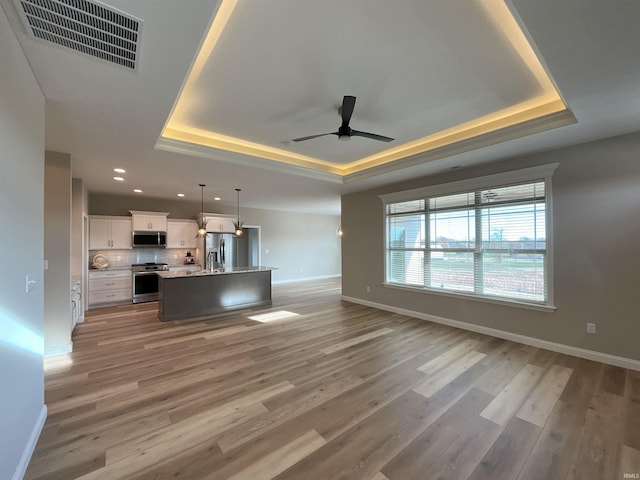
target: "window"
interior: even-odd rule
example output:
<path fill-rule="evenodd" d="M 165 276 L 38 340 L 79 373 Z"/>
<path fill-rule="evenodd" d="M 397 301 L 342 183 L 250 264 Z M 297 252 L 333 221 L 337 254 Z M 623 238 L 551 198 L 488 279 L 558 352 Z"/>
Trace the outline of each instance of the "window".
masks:
<path fill-rule="evenodd" d="M 385 206 L 385 237 L 386 284 L 512 302 L 545 306 L 552 306 L 551 271 L 551 253 L 549 248 L 550 204 L 549 188 L 551 175 L 557 164 L 459 182 L 381 196 Z"/>

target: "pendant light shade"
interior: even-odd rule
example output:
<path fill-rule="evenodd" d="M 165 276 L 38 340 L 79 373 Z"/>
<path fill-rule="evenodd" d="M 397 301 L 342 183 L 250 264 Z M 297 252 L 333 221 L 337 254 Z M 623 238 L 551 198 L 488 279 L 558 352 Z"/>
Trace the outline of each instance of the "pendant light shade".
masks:
<path fill-rule="evenodd" d="M 240 202 L 239 197 L 241 189 L 237 188 L 236 187 L 237 197 L 237 220 L 234 224 L 235 228 L 235 235 L 238 237 L 242 235 L 243 234 L 242 225 L 243 225 L 241 221 L 239 216 Z"/>
<path fill-rule="evenodd" d="M 200 220 L 198 226 L 198 231 L 197 238 L 206 237 L 207 233 L 206 224 L 204 217 L 204 188 L 207 185 L 199 184 L 201 191 L 201 205 Z"/>

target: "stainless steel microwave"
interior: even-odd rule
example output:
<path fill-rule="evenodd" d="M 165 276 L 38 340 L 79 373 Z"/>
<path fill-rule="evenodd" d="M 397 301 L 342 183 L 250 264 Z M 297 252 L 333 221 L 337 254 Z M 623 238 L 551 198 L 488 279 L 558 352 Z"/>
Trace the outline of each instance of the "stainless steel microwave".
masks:
<path fill-rule="evenodd" d="M 135 248 L 140 248 L 144 247 L 149 248 L 166 248 L 166 232 L 154 231 L 133 231 L 133 237 L 132 246 Z"/>

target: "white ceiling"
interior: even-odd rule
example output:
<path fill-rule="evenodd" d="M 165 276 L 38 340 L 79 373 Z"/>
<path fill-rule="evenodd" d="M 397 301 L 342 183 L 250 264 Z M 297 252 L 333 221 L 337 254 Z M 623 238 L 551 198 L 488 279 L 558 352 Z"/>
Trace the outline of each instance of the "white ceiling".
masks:
<path fill-rule="evenodd" d="M 189 200 L 200 200 L 199 183 L 207 183 L 206 196 L 220 195 L 227 206 L 235 205 L 235 187 L 242 188 L 242 206 L 323 213 L 340 213 L 340 194 L 419 176 L 640 130 L 640 33 L 640 2 L 633 0 L 514 0 L 508 4 L 577 123 L 442 158 L 421 154 L 348 181 L 316 175 L 314 171 L 217 149 L 195 156 L 155 148 L 217 10 L 218 2 L 205 0 L 110 0 L 106 3 L 144 21 L 138 70 L 131 71 L 28 37 L 11 0 L 0 0 L 46 97 L 46 148 L 72 154 L 74 176 L 83 178 L 90 192 L 131 195 L 133 188 L 142 188 L 146 197 L 173 198 L 181 191 Z M 290 138 L 335 131 L 341 122 L 337 110 L 344 94 L 357 96 L 351 127 L 396 138 L 396 146 L 499 110 L 531 96 L 538 86 L 513 50 L 482 11 L 499 7 L 500 0 L 404 0 L 400 3 L 374 0 L 274 0 L 270 2 L 239 0 L 198 82 L 188 110 L 191 126 L 338 164 L 342 164 L 389 149 L 391 144 L 356 137 L 346 144 L 331 136 L 294 144 L 286 143 Z M 126 168 L 125 183 L 113 181 L 113 167 Z"/>

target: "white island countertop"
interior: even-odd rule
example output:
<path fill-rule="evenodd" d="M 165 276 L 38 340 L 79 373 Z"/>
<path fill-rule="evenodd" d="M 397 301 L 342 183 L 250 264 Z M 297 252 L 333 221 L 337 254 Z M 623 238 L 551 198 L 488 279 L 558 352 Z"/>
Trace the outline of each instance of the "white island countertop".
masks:
<path fill-rule="evenodd" d="M 159 271 L 155 272 L 160 277 L 164 279 L 181 278 L 185 277 L 204 276 L 247 273 L 265 271 L 277 270 L 277 268 L 265 266 L 247 266 L 245 267 L 237 267 L 214 269 L 213 271 L 207 270 L 187 270 L 165 271 Z"/>

